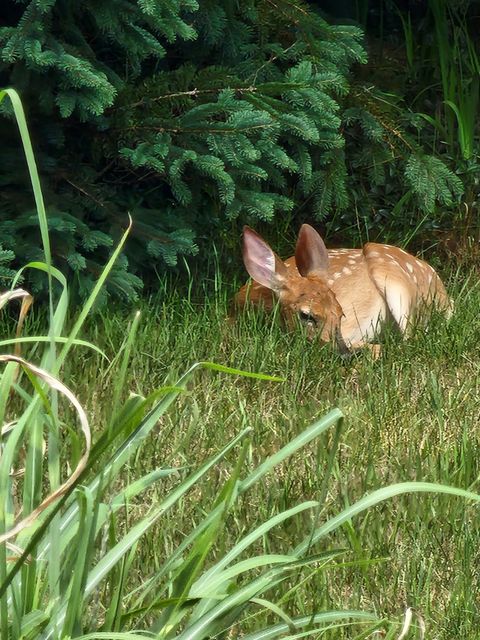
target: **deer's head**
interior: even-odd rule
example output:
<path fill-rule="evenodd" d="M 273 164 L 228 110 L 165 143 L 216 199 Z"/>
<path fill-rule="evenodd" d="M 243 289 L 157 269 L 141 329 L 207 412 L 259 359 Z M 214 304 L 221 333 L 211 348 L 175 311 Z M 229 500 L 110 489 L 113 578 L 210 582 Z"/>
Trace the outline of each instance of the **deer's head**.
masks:
<path fill-rule="evenodd" d="M 299 323 L 303 325 L 310 339 L 318 338 L 323 342 L 337 341 L 340 347 L 344 347 L 340 327 L 343 311 L 334 294 L 327 284 L 328 260 L 328 253 L 322 238 L 311 226 L 303 224 L 298 235 L 295 254 L 296 269 L 293 264 L 287 266 L 258 234 L 248 227 L 244 227 L 243 242 L 243 260 L 248 273 L 255 281 L 271 290 L 278 299 L 281 311 L 287 325 L 292 328 Z"/>

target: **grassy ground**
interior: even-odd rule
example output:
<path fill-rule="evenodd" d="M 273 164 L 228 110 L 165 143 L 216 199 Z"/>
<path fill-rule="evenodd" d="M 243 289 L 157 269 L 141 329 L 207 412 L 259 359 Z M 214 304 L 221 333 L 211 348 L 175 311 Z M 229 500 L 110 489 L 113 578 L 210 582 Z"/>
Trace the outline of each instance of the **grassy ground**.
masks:
<path fill-rule="evenodd" d="M 307 344 L 301 334 L 285 334 L 278 322 L 249 315 L 232 322 L 227 320 L 229 289 L 220 285 L 205 303 L 167 292 L 141 307 L 142 317 L 128 379 L 128 391 L 145 395 L 166 382 L 171 383 L 196 360 L 209 360 L 238 368 L 282 376 L 283 383 L 263 382 L 208 372 L 198 374 L 188 394 L 179 400 L 143 448 L 131 470 L 132 476 L 158 466 L 180 464 L 195 466 L 247 425 L 254 428 L 248 456 L 252 463 L 273 452 L 332 407 L 340 407 L 347 417 L 329 486 L 322 485 L 333 434 L 303 452 L 243 499 L 217 543 L 217 554 L 227 550 L 237 538 L 278 511 L 327 491 L 326 508 L 319 518 L 334 514 L 372 490 L 390 483 L 411 480 L 439 482 L 479 492 L 480 347 L 478 343 L 480 292 L 476 275 L 457 274 L 448 286 L 456 301 L 456 312 L 448 324 L 436 317 L 427 333 L 418 330 L 406 343 L 394 334 L 387 335 L 382 357 L 376 362 L 365 352 L 345 360 L 330 349 Z M 326 608 L 363 608 L 399 620 L 406 606 L 412 606 L 425 620 L 430 638 L 480 638 L 480 528 L 477 507 L 458 498 L 425 494 L 399 497 L 353 519 L 316 552 L 339 547 L 349 551 L 335 567 L 303 570 L 291 581 L 302 586 L 276 595 L 290 614 L 302 614 Z M 220 465 L 205 484 L 181 504 L 182 508 L 166 518 L 137 551 L 138 577 L 143 581 L 153 569 L 156 559 L 166 555 L 214 498 L 227 469 Z M 82 398 L 97 432 L 107 422 L 114 371 L 95 354 L 78 350 L 68 364 L 63 378 Z M 85 335 L 114 358 L 124 339 L 131 311 L 109 312 L 91 322 Z M 302 539 L 309 523 L 304 516 L 264 537 L 257 551 L 281 553 Z M 139 511 L 161 497 L 162 487 L 150 491 Z M 191 293 L 200 298 L 200 286 Z"/>

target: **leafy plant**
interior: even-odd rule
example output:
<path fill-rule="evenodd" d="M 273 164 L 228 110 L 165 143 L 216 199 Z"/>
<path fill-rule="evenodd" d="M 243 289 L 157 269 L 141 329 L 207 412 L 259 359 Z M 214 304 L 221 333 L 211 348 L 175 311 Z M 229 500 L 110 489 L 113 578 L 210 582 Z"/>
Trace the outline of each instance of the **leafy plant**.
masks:
<path fill-rule="evenodd" d="M 478 102 L 478 44 L 475 38 L 476 1 L 467 0 L 414 3 L 403 0 L 369 0 L 361 3 L 327 2 L 328 11 L 337 19 L 358 21 L 364 29 L 370 60 L 365 70 L 359 69 L 352 80 L 344 116 L 346 148 L 345 155 L 349 177 L 348 188 L 354 211 L 337 214 L 327 221 L 327 228 L 342 237 L 348 228 L 355 241 L 380 238 L 396 242 L 412 237 L 412 228 L 417 233 L 416 241 L 430 247 L 440 241 L 451 247 L 453 238 L 458 239 L 454 254 L 461 261 L 467 255 L 476 260 L 471 248 L 479 234 L 474 212 L 479 190 L 475 177 L 478 173 L 478 126 L 475 119 Z M 411 167 L 420 165 L 422 169 L 413 181 Z"/>
<path fill-rule="evenodd" d="M 467 161 L 471 159 L 474 153 L 476 133 L 476 116 L 479 98 L 480 62 L 474 41 L 469 34 L 467 11 L 471 3 L 467 2 L 448 3 L 444 0 L 428 2 L 435 28 L 435 40 L 433 50 L 439 68 L 445 107 L 444 124 L 447 138 L 452 148 L 455 135 L 462 158 Z"/>
<path fill-rule="evenodd" d="M 290 214 L 307 197 L 310 207 L 326 213 L 338 206 L 346 207 L 339 100 L 348 89 L 347 73 L 353 63 L 366 61 L 359 28 L 329 25 L 300 0 L 275 6 L 252 0 L 245 3 L 185 0 L 166 9 L 163 2 L 124 2 L 120 11 L 115 0 L 102 3 L 68 3 L 30 1 L 14 7 L 10 2 L 3 9 L 6 25 L 0 28 L 0 69 L 21 93 L 37 132 L 50 215 L 48 225 L 57 266 L 73 275 L 72 292 L 88 295 L 116 239 L 121 236 L 122 211 L 129 212 L 135 222 L 124 256 L 116 264 L 102 295 L 112 294 L 134 300 L 142 284 L 139 277 L 156 278 L 156 271 L 177 264 L 179 255 L 197 254 L 199 238 L 204 244 L 221 238 L 233 245 L 237 220 L 266 221 Z M 4 128 L 0 168 L 3 178 L 3 221 L 0 226 L 6 266 L 39 259 L 37 227 L 24 187 L 26 181 L 11 132 Z M 38 277 L 29 285 L 37 292 L 45 282 Z"/>

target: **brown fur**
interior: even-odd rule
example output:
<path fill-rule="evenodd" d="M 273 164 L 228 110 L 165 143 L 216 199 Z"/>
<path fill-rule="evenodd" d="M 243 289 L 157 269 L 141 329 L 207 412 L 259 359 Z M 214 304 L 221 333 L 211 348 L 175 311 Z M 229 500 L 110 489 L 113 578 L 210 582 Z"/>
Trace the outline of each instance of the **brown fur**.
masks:
<path fill-rule="evenodd" d="M 324 343 L 335 339 L 340 346 L 345 345 L 350 349 L 366 346 L 373 340 L 384 322 L 392 318 L 403 334 L 414 318 L 427 319 L 429 309 L 434 305 L 450 314 L 452 305 L 441 279 L 431 266 L 396 247 L 368 242 L 362 249 L 335 249 L 327 251 L 322 239 L 312 227 L 303 224 L 299 235 L 294 256 L 282 262 L 260 236 L 246 226 L 244 233 L 244 262 L 253 280 L 242 287 L 234 298 L 237 309 L 249 304 L 271 311 L 278 300 L 286 324 L 291 328 L 300 320 L 306 327 L 309 338 L 317 337 Z M 379 347 L 371 344 L 372 351 L 378 353 Z"/>

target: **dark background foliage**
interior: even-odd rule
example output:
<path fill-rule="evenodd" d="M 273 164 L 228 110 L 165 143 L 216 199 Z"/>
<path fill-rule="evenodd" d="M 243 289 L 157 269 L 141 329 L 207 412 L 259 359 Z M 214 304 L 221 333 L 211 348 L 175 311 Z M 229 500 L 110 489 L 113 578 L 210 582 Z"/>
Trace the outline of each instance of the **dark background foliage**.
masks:
<path fill-rule="evenodd" d="M 243 223 L 252 224 L 280 244 L 282 236 L 290 239 L 300 222 L 313 221 L 334 243 L 375 239 L 408 243 L 414 236 L 431 244 L 475 237 L 478 161 L 477 111 L 479 66 L 474 35 L 478 3 L 464 0 L 322 2 L 247 0 L 136 0 L 6 0 L 0 9 L 0 86 L 15 86 L 24 101 L 45 189 L 56 265 L 72 274 L 79 296 L 89 290 L 131 213 L 135 225 L 124 256 L 110 279 L 107 294 L 134 300 L 143 284 L 152 285 L 185 257 L 204 274 L 215 245 L 225 269 L 238 264 L 238 240 Z M 0 133 L 0 277 L 7 286 L 14 268 L 41 256 L 31 194 L 15 126 L 5 105 Z M 41 280 L 29 284 L 38 291 Z"/>

